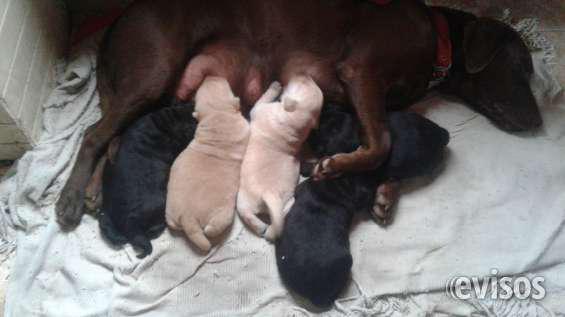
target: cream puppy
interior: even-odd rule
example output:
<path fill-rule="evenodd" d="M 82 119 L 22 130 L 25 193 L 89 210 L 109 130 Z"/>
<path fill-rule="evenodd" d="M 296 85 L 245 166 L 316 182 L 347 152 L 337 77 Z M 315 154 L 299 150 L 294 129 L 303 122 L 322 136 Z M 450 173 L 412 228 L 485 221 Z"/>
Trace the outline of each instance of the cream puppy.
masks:
<path fill-rule="evenodd" d="M 210 238 L 220 235 L 232 224 L 235 211 L 236 198 L 240 179 L 241 164 L 249 138 L 249 125 L 246 119 L 241 115 L 239 99 L 234 96 L 227 81 L 219 77 L 207 77 L 197 91 L 195 99 L 195 117 L 198 121 L 194 139 L 173 163 L 170 174 L 166 205 L 166 222 L 172 229 L 183 230 L 187 237 L 201 250 L 208 251 L 211 247 Z"/>
<path fill-rule="evenodd" d="M 291 79 L 281 96 L 280 101 L 276 101 L 281 91 L 280 83 L 273 83 L 264 95 L 260 98 L 251 111 L 251 133 L 248 146 L 242 165 L 240 187 L 237 200 L 237 207 L 240 217 L 253 231 L 271 241 L 275 240 L 282 230 L 284 222 L 284 211 L 289 209 L 299 177 L 300 164 L 298 155 L 304 142 L 312 129 L 317 125 L 323 101 L 322 91 L 310 77 L 304 76 L 296 76 Z M 269 213 L 271 223 L 270 227 L 256 216 L 265 211 Z"/>

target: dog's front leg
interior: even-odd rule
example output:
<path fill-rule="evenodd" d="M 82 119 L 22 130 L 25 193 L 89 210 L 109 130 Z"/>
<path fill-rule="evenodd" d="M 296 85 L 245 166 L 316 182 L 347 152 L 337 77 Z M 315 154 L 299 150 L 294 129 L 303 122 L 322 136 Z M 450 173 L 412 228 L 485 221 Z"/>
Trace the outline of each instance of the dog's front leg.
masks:
<path fill-rule="evenodd" d="M 352 153 L 334 155 L 331 157 L 320 160 L 314 171 L 314 178 L 321 179 L 335 177 L 344 172 L 352 172 L 376 169 L 387 158 L 391 143 L 386 117 L 385 104 L 385 99 L 387 87 L 384 80 L 380 79 L 378 74 L 370 74 L 371 67 L 367 67 L 366 63 L 346 61 L 339 68 L 338 73 L 345 86 L 361 124 L 363 140 L 361 147 Z"/>

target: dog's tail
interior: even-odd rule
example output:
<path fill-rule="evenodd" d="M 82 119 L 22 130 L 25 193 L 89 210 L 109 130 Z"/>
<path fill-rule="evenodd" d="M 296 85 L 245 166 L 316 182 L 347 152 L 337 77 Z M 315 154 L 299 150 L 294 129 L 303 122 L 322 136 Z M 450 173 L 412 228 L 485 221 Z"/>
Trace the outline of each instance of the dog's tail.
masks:
<path fill-rule="evenodd" d="M 270 193 L 264 195 L 263 199 L 268 210 L 271 222 L 271 224 L 267 228 L 264 234 L 265 238 L 273 243 L 281 234 L 284 226 L 284 216 L 283 212 L 284 204 L 281 198 L 277 195 L 271 194 Z"/>

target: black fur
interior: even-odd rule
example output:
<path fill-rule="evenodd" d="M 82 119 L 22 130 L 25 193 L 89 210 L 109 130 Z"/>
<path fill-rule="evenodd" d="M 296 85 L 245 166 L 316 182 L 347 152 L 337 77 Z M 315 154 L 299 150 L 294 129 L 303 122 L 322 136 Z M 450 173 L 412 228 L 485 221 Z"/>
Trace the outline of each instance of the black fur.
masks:
<path fill-rule="evenodd" d="M 418 176 L 428 172 L 441 161 L 442 153 L 449 140 L 449 132 L 416 113 L 391 113 L 389 117 L 392 140 L 391 154 L 386 163 L 376 171 L 317 182 L 309 179 L 299 185 L 296 191 L 294 204 L 286 217 L 283 233 L 276 245 L 277 264 L 283 281 L 293 291 L 309 300 L 316 306 L 325 307 L 331 305 L 345 286 L 349 278 L 352 264 L 352 259 L 349 249 L 349 231 L 354 212 L 370 210 L 373 205 L 377 185 L 388 178 L 401 179 Z M 360 144 L 357 131 L 359 127 L 355 116 L 336 106 L 325 105 L 320 120 L 320 128 L 312 133 L 308 141 L 316 155 L 325 156 L 354 150 Z"/>
<path fill-rule="evenodd" d="M 533 71 L 532 58 L 528 48 L 520 37 L 519 33 L 504 23 L 488 18 L 478 18 L 472 14 L 447 8 L 436 7 L 446 18 L 448 22 L 453 49 L 453 64 L 447 81 L 438 87 L 440 92 L 457 96 L 461 98 L 474 109 L 484 115 L 500 128 L 507 131 L 527 131 L 536 129 L 543 123 L 539 108 L 533 94 L 530 82 Z"/>
<path fill-rule="evenodd" d="M 175 159 L 186 147 L 193 138 L 197 122 L 192 116 L 194 109 L 193 105 L 181 105 L 172 107 L 167 107 L 143 117 L 136 122 L 121 136 L 119 149 L 113 163 L 108 160 L 103 176 L 103 203 L 99 221 L 100 228 L 103 235 L 108 241 L 115 245 L 122 245 L 129 242 L 134 247 L 140 251 L 138 257 L 143 258 L 152 252 L 152 246 L 150 240 L 159 236 L 166 227 L 165 214 L 166 190 L 170 168 Z"/>

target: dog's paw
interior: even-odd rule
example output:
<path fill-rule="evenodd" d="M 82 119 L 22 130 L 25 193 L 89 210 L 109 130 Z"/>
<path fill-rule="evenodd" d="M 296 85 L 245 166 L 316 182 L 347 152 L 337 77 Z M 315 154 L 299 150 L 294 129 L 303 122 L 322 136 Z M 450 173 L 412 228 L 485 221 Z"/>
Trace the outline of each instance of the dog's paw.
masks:
<path fill-rule="evenodd" d="M 95 195 L 88 195 L 88 192 L 84 200 L 84 205 L 87 209 L 85 211 L 91 214 L 95 214 L 99 211 L 102 206 L 102 195 L 103 194 L 99 193 Z"/>
<path fill-rule="evenodd" d="M 273 243 L 276 241 L 277 237 L 277 235 L 272 225 L 269 225 L 265 230 L 262 235 L 263 238 L 272 243 Z"/>
<path fill-rule="evenodd" d="M 102 207 L 102 195 L 101 186 L 92 185 L 92 183 L 87 186 L 85 191 L 84 198 L 84 202 L 85 212 L 92 214 L 96 214 L 98 210 Z"/>
<path fill-rule="evenodd" d="M 390 225 L 392 223 L 393 213 L 393 207 L 396 203 L 398 199 L 397 187 L 397 183 L 385 183 L 380 185 L 377 189 L 374 206 L 371 213 L 374 219 L 379 225 L 386 226 Z"/>
<path fill-rule="evenodd" d="M 240 217 L 244 223 L 246 225 L 256 234 L 262 237 L 264 236 L 266 231 L 267 231 L 268 225 L 260 219 L 259 219 L 255 213 L 251 212 L 241 212 L 240 210 L 240 214 L 239 212 Z"/>
<path fill-rule="evenodd" d="M 379 195 L 372 210 L 372 214 L 375 221 L 380 225 L 384 226 L 388 226 L 392 221 L 392 211 L 391 213 L 392 204 L 383 196 Z"/>
<path fill-rule="evenodd" d="M 334 157 L 323 157 L 316 165 L 312 173 L 312 177 L 317 181 L 339 177 L 341 173 L 335 171 L 334 164 Z"/>
<path fill-rule="evenodd" d="M 82 190 L 73 189 L 72 187 L 66 186 L 63 190 L 58 201 L 57 202 L 55 208 L 56 213 L 57 221 L 61 228 L 66 231 L 74 229 L 80 222 L 82 218 L 84 211 L 84 194 Z"/>

